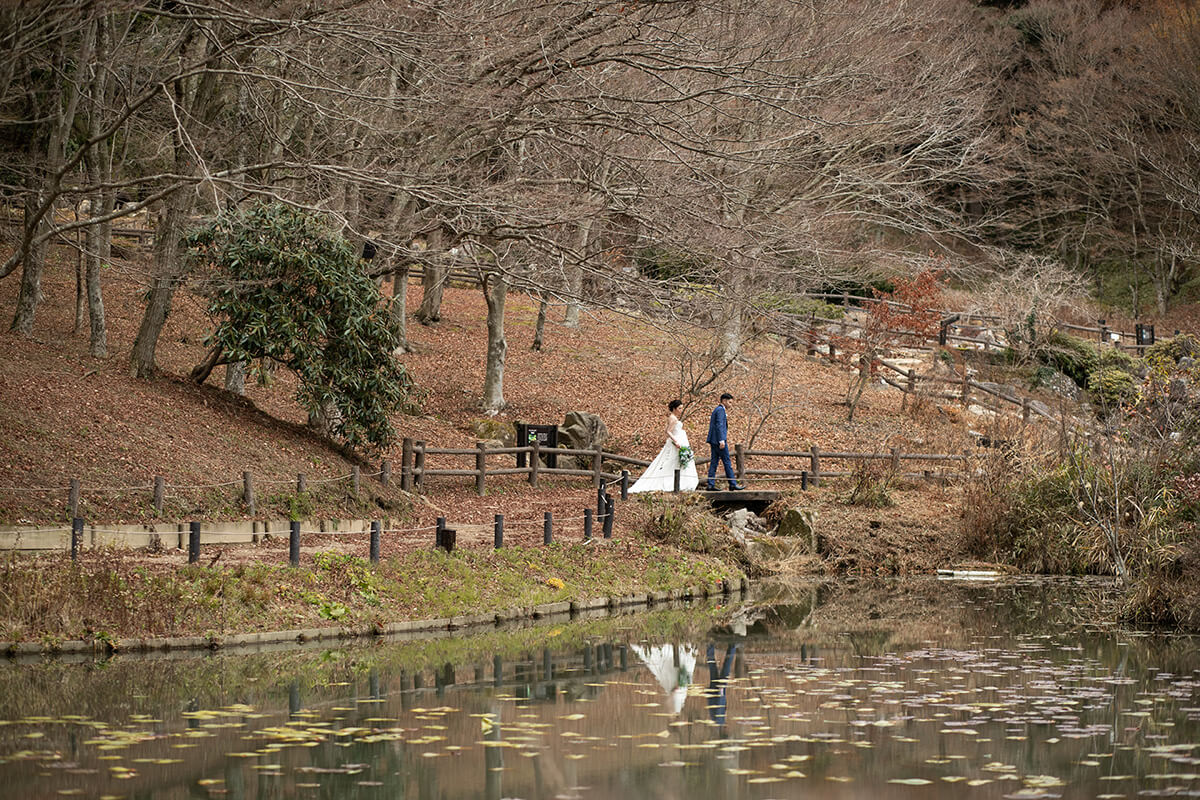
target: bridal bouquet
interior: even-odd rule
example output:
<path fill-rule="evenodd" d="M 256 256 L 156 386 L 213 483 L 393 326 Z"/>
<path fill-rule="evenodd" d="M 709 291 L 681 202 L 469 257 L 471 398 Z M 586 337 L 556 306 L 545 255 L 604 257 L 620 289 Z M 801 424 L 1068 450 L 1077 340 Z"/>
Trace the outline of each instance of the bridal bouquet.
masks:
<path fill-rule="evenodd" d="M 682 470 L 692 463 L 694 457 L 692 449 L 688 446 L 679 447 L 678 456 L 679 454 L 679 465 Z"/>

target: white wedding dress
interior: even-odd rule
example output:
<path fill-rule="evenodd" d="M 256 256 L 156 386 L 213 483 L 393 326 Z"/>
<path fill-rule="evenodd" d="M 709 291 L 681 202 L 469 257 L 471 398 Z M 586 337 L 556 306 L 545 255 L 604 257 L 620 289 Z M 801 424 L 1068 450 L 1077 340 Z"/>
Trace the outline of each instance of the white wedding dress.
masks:
<path fill-rule="evenodd" d="M 648 492 L 653 491 L 672 492 L 674 488 L 674 471 L 680 469 L 679 448 L 689 446 L 687 435 L 680 421 L 671 415 L 667 431 L 667 440 L 662 449 L 643 474 L 630 488 L 629 492 Z M 680 480 L 680 491 L 694 491 L 698 484 L 698 478 L 694 455 L 687 466 L 681 469 Z"/>

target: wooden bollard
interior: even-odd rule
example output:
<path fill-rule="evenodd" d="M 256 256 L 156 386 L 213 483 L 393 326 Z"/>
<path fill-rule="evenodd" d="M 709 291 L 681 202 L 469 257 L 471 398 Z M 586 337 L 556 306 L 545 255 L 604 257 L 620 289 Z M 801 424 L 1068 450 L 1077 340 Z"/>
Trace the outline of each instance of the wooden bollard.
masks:
<path fill-rule="evenodd" d="M 76 561 L 82 542 L 84 519 L 75 516 L 72 520 L 71 543 L 71 555 L 72 561 Z"/>
<path fill-rule="evenodd" d="M 68 516 L 73 519 L 78 516 L 81 492 L 79 479 L 70 479 L 68 502 Z"/>
<path fill-rule="evenodd" d="M 481 441 L 477 443 L 476 464 L 476 492 L 477 496 L 481 497 L 485 495 L 486 464 L 486 458 L 487 446 L 485 442 Z"/>
<path fill-rule="evenodd" d="M 381 521 L 375 520 L 371 522 L 370 529 L 369 556 L 371 563 L 378 563 L 380 558 L 381 536 Z"/>
<path fill-rule="evenodd" d="M 380 473 L 380 479 L 381 485 L 385 488 L 390 487 L 392 472 L 392 462 L 386 459 L 381 462 Z"/>
<path fill-rule="evenodd" d="M 603 528 L 603 534 L 605 539 L 611 539 L 615 513 L 615 504 L 611 496 L 605 495 L 605 514 Z"/>
<path fill-rule="evenodd" d="M 740 443 L 735 445 L 735 471 L 739 485 L 745 485 L 745 458 L 744 445 Z"/>
<path fill-rule="evenodd" d="M 306 492 L 307 486 L 305 473 L 297 473 L 296 488 L 297 494 L 302 494 Z"/>
<path fill-rule="evenodd" d="M 806 491 L 808 489 L 809 475 L 808 470 L 802 470 L 801 473 L 801 487 L 802 491 Z"/>
<path fill-rule="evenodd" d="M 448 553 L 452 552 L 456 543 L 457 530 L 446 528 L 445 517 L 438 517 L 435 536 L 435 546 L 444 550 Z"/>
<path fill-rule="evenodd" d="M 153 499 L 153 504 L 156 516 L 162 516 L 165 498 L 165 481 L 163 476 L 155 476 L 154 480 Z"/>
<path fill-rule="evenodd" d="M 819 450 L 817 446 L 813 445 L 810 452 L 810 464 L 811 482 L 814 488 L 819 487 L 820 483 L 820 471 Z"/>
<path fill-rule="evenodd" d="M 585 542 L 591 541 L 593 536 L 593 510 L 590 508 L 584 508 L 584 529 L 583 538 Z"/>
<path fill-rule="evenodd" d="M 412 478 L 413 488 L 419 492 L 423 488 L 424 480 L 425 456 L 425 443 L 422 439 L 414 442 Z"/>
<path fill-rule="evenodd" d="M 503 546 L 504 514 L 496 514 L 494 517 L 494 549 L 499 549 Z"/>
<path fill-rule="evenodd" d="M 602 459 L 603 453 L 600 444 L 594 445 L 593 462 L 593 483 L 594 487 L 599 487 L 603 484 L 602 469 Z"/>
<path fill-rule="evenodd" d="M 538 476 L 540 469 L 540 444 L 535 436 L 530 443 L 531 451 L 531 458 L 529 468 L 529 483 L 531 487 L 538 488 Z"/>
<path fill-rule="evenodd" d="M 410 492 L 412 488 L 413 446 L 413 439 L 407 437 L 403 439 L 402 450 L 401 475 L 401 489 L 406 492 Z"/>
<path fill-rule="evenodd" d="M 627 470 L 622 470 L 620 485 L 620 496 L 623 502 L 624 501 L 628 500 L 629 487 L 630 483 L 630 472 Z"/>
<path fill-rule="evenodd" d="M 673 472 L 673 493 L 679 493 L 681 488 L 681 470 L 677 468 Z"/>
<path fill-rule="evenodd" d="M 899 474 L 901 454 L 899 448 L 893 447 L 891 450 L 891 468 L 894 475 Z"/>
<path fill-rule="evenodd" d="M 255 502 L 252 471 L 243 471 L 243 500 L 247 513 L 252 516 L 255 514 L 256 506 Z"/>
<path fill-rule="evenodd" d="M 201 546 L 200 535 L 200 523 L 197 521 L 191 521 L 189 527 L 188 563 L 197 563 L 199 559 Z"/>
<path fill-rule="evenodd" d="M 597 490 L 597 501 L 596 514 L 598 521 L 602 521 L 604 517 L 606 509 L 606 494 L 605 489 L 602 487 Z"/>
<path fill-rule="evenodd" d="M 289 561 L 292 566 L 298 566 L 300 559 L 300 523 L 297 519 L 290 522 L 289 541 Z"/>
<path fill-rule="evenodd" d="M 552 512 L 546 511 L 544 514 L 544 530 L 543 545 L 550 545 L 553 540 L 553 519 Z"/>

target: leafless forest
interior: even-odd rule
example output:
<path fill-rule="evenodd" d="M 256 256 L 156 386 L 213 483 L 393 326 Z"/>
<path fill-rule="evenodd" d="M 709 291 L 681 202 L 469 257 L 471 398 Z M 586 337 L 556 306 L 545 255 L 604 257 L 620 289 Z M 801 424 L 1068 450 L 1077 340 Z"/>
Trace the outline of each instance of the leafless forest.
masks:
<path fill-rule="evenodd" d="M 82 248 L 78 319 L 90 327 L 91 353 L 129 359 L 134 375 L 153 374 L 157 338 L 177 290 L 203 288 L 204 275 L 180 253 L 180 236 L 192 222 L 261 198 L 320 212 L 350 240 L 379 247 L 367 268 L 380 280 L 421 265 L 427 286 L 419 318 L 437 318 L 439 275 L 450 269 L 479 270 L 493 311 L 502 317 L 505 291 L 535 292 L 573 321 L 589 305 L 648 307 L 700 321 L 715 332 L 726 356 L 735 353 L 764 298 L 884 274 L 912 274 L 933 264 L 969 288 L 1015 273 L 1027 288 L 1046 275 L 1115 282 L 1147 310 L 1162 310 L 1196 279 L 1200 207 L 1200 11 L 1194 3 L 1072 0 L 726 0 L 558 0 L 488 0 L 229 3 L 218 0 L 5 3 L 0 12 L 0 182 L 7 212 L 0 278 L 22 282 L 10 327 L 29 334 L 42 298 L 39 281 L 50 245 L 69 241 Z M 145 285 L 145 316 L 131 353 L 107 352 L 101 275 L 116 269 Z M 134 258 L 113 244 L 111 229 L 148 219 L 156 232 L 153 258 Z M 698 288 L 681 296 L 680 279 Z"/>

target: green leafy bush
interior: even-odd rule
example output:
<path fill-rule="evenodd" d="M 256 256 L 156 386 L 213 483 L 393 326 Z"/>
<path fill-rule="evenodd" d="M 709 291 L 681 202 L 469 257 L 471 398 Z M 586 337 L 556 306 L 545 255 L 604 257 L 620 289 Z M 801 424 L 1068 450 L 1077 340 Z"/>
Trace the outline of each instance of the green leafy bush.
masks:
<path fill-rule="evenodd" d="M 1099 369 L 1114 368 L 1133 374 L 1137 368 L 1138 362 L 1133 356 L 1126 352 L 1115 348 L 1101 348 L 1099 351 L 1099 360 L 1098 365 Z"/>
<path fill-rule="evenodd" d="M 1100 363 L 1100 355 L 1097 347 L 1088 342 L 1060 331 L 1056 331 L 1049 335 L 1038 353 L 1038 360 L 1055 368 L 1067 375 L 1080 387 L 1087 387 L 1090 374 L 1097 369 Z"/>
<path fill-rule="evenodd" d="M 1185 357 L 1200 358 L 1200 338 L 1192 334 L 1181 334 L 1171 338 L 1160 340 L 1145 351 L 1145 361 L 1153 367 L 1169 369 L 1178 363 L 1180 359 Z"/>
<path fill-rule="evenodd" d="M 187 239 L 193 258 L 210 265 L 217 273 L 208 308 L 217 325 L 205 342 L 211 349 L 208 361 L 192 374 L 202 381 L 214 364 L 244 361 L 260 374 L 270 363 L 285 365 L 298 375 L 297 401 L 311 414 L 326 418 L 330 435 L 353 448 L 384 449 L 396 437 L 388 415 L 411 407 L 413 387 L 403 366 L 392 355 L 399 344 L 398 334 L 388 314 L 381 312 L 381 293 L 361 267 L 355 250 L 313 215 L 277 203 L 256 205 L 221 217 Z"/>
<path fill-rule="evenodd" d="M 1089 377 L 1087 387 L 1095 402 L 1107 409 L 1114 409 L 1135 399 L 1137 392 L 1137 385 L 1132 375 L 1119 367 L 1105 367 L 1096 370 Z"/>
<path fill-rule="evenodd" d="M 819 299 L 806 297 L 780 292 L 760 293 L 755 299 L 755 305 L 762 310 L 783 313 L 806 318 L 814 316 L 820 319 L 827 319 L 834 320 L 842 318 L 845 312 L 841 306 L 828 303 Z"/>
<path fill-rule="evenodd" d="M 704 283 L 712 278 L 711 264 L 707 258 L 686 251 L 682 249 L 663 245 L 652 245 L 637 250 L 633 256 L 634 263 L 640 273 L 652 279 L 665 281 L 676 280 Z"/>

